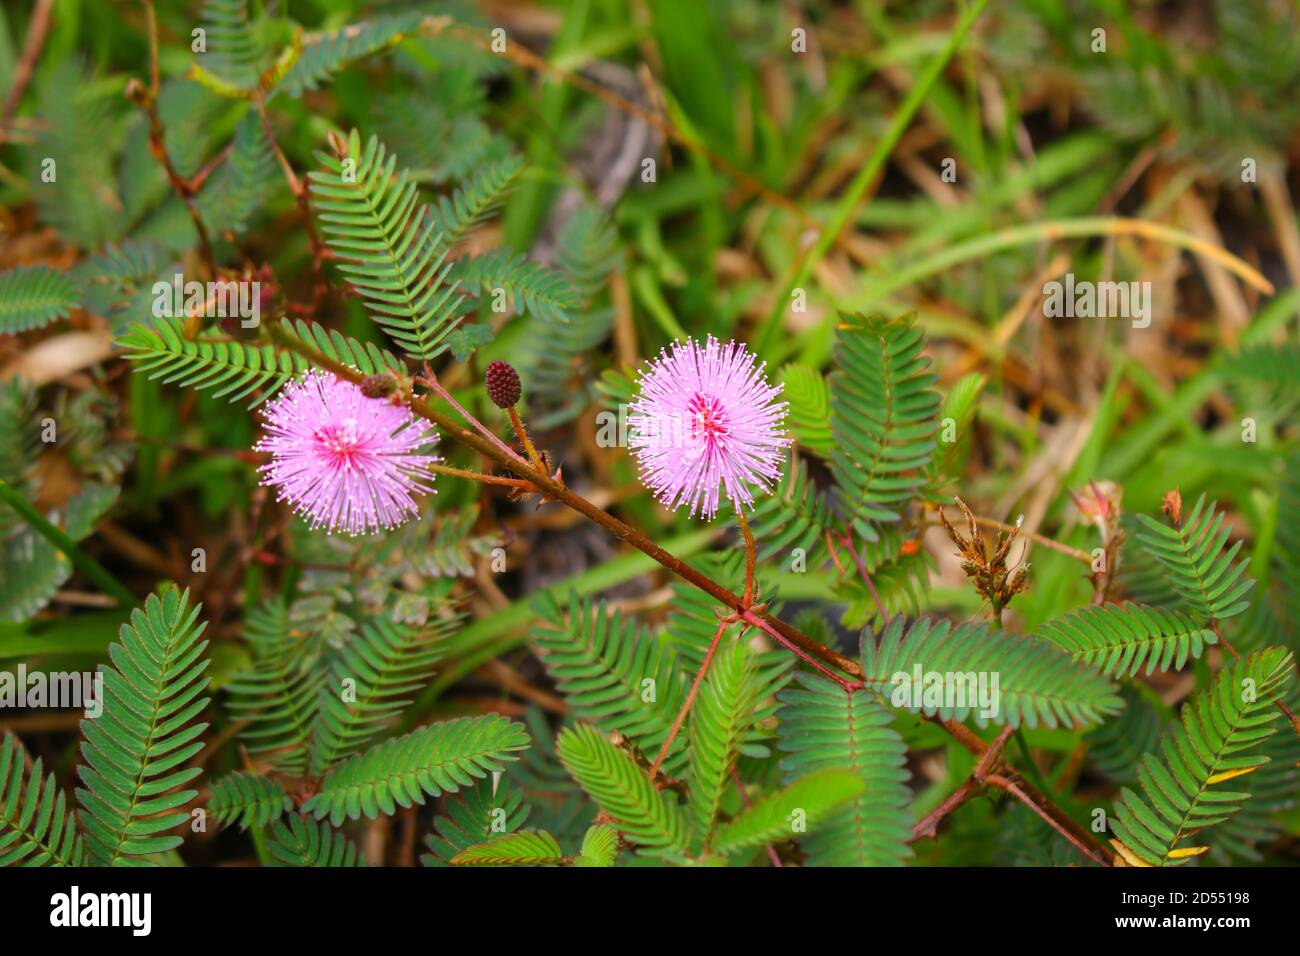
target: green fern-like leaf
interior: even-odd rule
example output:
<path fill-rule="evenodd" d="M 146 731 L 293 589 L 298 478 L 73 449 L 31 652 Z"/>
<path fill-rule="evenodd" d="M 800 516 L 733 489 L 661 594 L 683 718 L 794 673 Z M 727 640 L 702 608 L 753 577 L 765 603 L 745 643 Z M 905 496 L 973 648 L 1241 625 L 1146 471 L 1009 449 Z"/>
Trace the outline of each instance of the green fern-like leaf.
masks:
<path fill-rule="evenodd" d="M 1279 492 L 1278 509 L 1279 519 L 1275 542 L 1276 560 L 1276 577 L 1282 609 L 1293 634 L 1300 634 L 1300 452 L 1294 452 L 1285 459 L 1283 480 Z"/>
<path fill-rule="evenodd" d="M 579 302 L 589 310 L 622 261 L 619 246 L 618 230 L 610 215 L 597 204 L 588 202 L 580 206 L 562 230 L 557 240 L 556 263 L 572 288 Z"/>
<path fill-rule="evenodd" d="M 1137 771 L 1141 793 L 1124 788 L 1111 817 L 1111 830 L 1129 853 L 1151 866 L 1180 865 L 1204 852 L 1207 847 L 1181 845 L 1203 829 L 1231 817 L 1250 796 L 1238 784 L 1226 790 L 1218 785 L 1248 774 L 1268 760 L 1260 746 L 1277 731 L 1275 723 L 1281 714 L 1274 705 L 1293 676 L 1293 655 L 1279 648 L 1268 648 L 1241 659 L 1218 673 L 1212 685 L 1196 695 L 1184 708 L 1181 720 L 1162 741 L 1158 753 L 1146 755 Z"/>
<path fill-rule="evenodd" d="M 0 383 L 0 479 L 20 490 L 28 493 L 27 479 L 37 459 L 40 447 L 36 415 L 37 401 L 34 387 L 20 375 Z M 7 527 L 0 523 L 0 531 Z"/>
<path fill-rule="evenodd" d="M 460 866 L 539 865 L 558 865 L 566 861 L 565 855 L 553 836 L 545 831 L 522 830 L 501 835 L 481 844 L 466 848 L 450 860 L 451 865 Z"/>
<path fill-rule="evenodd" d="M 1218 862 L 1227 864 L 1234 861 L 1265 862 L 1264 848 L 1284 836 L 1286 829 L 1286 812 L 1294 808 L 1300 795 L 1300 737 L 1288 730 L 1285 726 L 1263 743 L 1257 753 L 1268 761 L 1250 774 L 1241 778 L 1234 784 L 1237 789 L 1249 793 L 1250 797 L 1236 814 L 1214 826 L 1206 835 L 1211 848 L 1210 856 Z M 1292 711 L 1300 704 L 1300 694 L 1295 693 L 1294 683 L 1289 698 Z"/>
<path fill-rule="evenodd" d="M 474 530 L 480 515 L 479 506 L 471 504 L 439 515 L 427 514 L 417 521 L 408 523 L 399 533 L 404 556 L 410 567 L 418 573 L 431 578 L 446 577 L 470 577 L 475 574 L 475 557 L 491 554 L 492 550 L 502 544 L 502 539 L 493 531 L 475 535 Z"/>
<path fill-rule="evenodd" d="M 82 866 L 85 860 L 84 843 L 76 827 L 75 814 L 68 809 L 65 796 L 52 774 L 44 775 L 41 758 L 35 761 L 29 774 L 24 774 L 24 752 L 16 736 L 6 732 L 0 742 L 0 866 Z"/>
<path fill-rule="evenodd" d="M 42 222 L 52 226 L 64 239 L 82 248 L 91 249 L 121 236 L 127 224 L 118 190 L 114 159 L 122 138 L 121 95 L 110 96 L 107 87 L 75 56 L 65 56 L 45 74 L 37 114 L 43 120 L 35 143 L 25 151 L 31 158 L 30 181 L 40 185 L 33 190 Z"/>
<path fill-rule="evenodd" d="M 262 393 L 251 405 L 265 401 L 290 379 L 307 370 L 309 364 L 295 353 L 277 350 L 268 345 L 260 346 L 213 337 L 184 338 L 184 318 L 160 318 L 153 327 L 135 326 L 119 340 L 127 358 L 136 363 L 136 371 L 151 373 L 148 377 L 199 389 L 216 388 L 215 397 L 225 397 L 230 401 L 239 401 L 261 388 Z"/>
<path fill-rule="evenodd" d="M 240 771 L 232 773 L 214 782 L 208 810 L 220 825 L 238 824 L 242 830 L 249 826 L 262 827 L 292 810 L 293 802 L 281 783 L 269 777 Z"/>
<path fill-rule="evenodd" d="M 247 0 L 206 0 L 203 9 L 204 26 L 207 32 L 207 51 L 199 55 L 198 64 L 205 70 L 234 87 L 247 90 L 257 85 L 266 53 L 266 47 L 260 32 L 261 25 L 250 16 Z"/>
<path fill-rule="evenodd" d="M 73 573 L 73 567 L 69 557 L 29 525 L 21 524 L 0 545 L 0 620 L 21 621 L 29 619 L 48 603 Z M 90 534 L 95 524 L 117 500 L 118 488 L 87 482 L 68 502 L 62 513 L 52 512 L 46 516 L 76 542 Z M 17 515 L 7 504 L 0 503 L 1 522 L 12 522 L 10 515 Z"/>
<path fill-rule="evenodd" d="M 1142 525 L 1137 538 L 1145 551 L 1164 567 L 1169 582 L 1194 611 L 1205 619 L 1223 620 L 1241 613 L 1249 607 L 1249 602 L 1242 599 L 1255 583 L 1245 572 L 1245 562 L 1233 563 L 1244 542 L 1240 541 L 1224 552 L 1232 528 L 1224 526 L 1224 515 L 1216 512 L 1213 501 L 1207 507 L 1203 494 L 1189 516 L 1177 527 L 1172 527 L 1146 515 L 1137 515 Z"/>
<path fill-rule="evenodd" d="M 503 247 L 476 256 L 460 259 L 453 265 L 450 275 L 455 282 L 466 289 L 477 289 L 480 298 L 487 299 L 502 293 L 514 308 L 553 323 L 569 323 L 576 299 L 573 291 L 562 274 Z"/>
<path fill-rule="evenodd" d="M 323 774 L 341 758 L 358 750 L 394 721 L 431 676 L 433 667 L 442 654 L 442 641 L 458 627 L 458 619 L 438 619 L 423 628 L 395 624 L 378 615 L 367 621 L 357 636 L 345 646 L 334 662 L 327 687 L 321 692 L 319 710 L 311 739 L 311 769 L 314 774 Z M 354 693 L 346 702 L 340 692 L 347 680 Z"/>
<path fill-rule="evenodd" d="M 669 794 L 656 788 L 645 771 L 626 753 L 616 748 L 591 725 L 582 724 L 561 730 L 556 748 L 566 769 L 603 811 L 613 817 L 615 824 L 630 840 L 654 854 L 675 857 L 685 856 L 688 839 L 688 827 L 681 809 Z"/>
<path fill-rule="evenodd" d="M 674 652 L 619 613 L 606 614 L 603 607 L 572 595 L 567 617 L 551 595 L 545 591 L 534 600 L 534 608 L 545 624 L 530 633 L 545 667 L 564 694 L 573 715 L 607 732 L 620 731 L 648 755 L 658 753 L 684 700 L 686 689 Z M 671 774 L 683 766 L 686 743 L 678 737 L 665 764 Z"/>
<path fill-rule="evenodd" d="M 305 804 L 303 810 L 321 820 L 328 816 L 334 825 L 364 816 L 370 819 L 424 802 L 426 797 L 455 792 L 494 771 L 503 771 L 507 762 L 517 759 L 512 753 L 526 748 L 530 740 L 521 725 L 498 715 L 461 718 L 420 728 L 409 734 L 384 742 L 341 763 L 323 779 L 320 791 Z"/>
<path fill-rule="evenodd" d="M 947 442 L 933 460 L 930 470 L 930 494 L 935 495 L 945 482 L 956 479 L 961 474 L 965 451 L 971 446 L 967 437 L 978 406 L 978 401 L 987 381 L 984 375 L 977 373 L 969 373 L 954 383 L 944 397 L 939 416 L 941 426 L 945 429 L 951 426 L 953 434 L 950 440 L 946 434 L 942 435 Z"/>
<path fill-rule="evenodd" d="M 821 560 L 826 559 L 822 539 L 832 520 L 828 501 L 809 479 L 806 465 L 799 461 L 791 465 L 774 494 L 760 497 L 750 520 L 758 544 L 761 561 L 782 555 L 782 567 L 791 567 L 795 549 L 802 549 L 806 566 L 811 566 L 812 555 L 820 552 Z"/>
<path fill-rule="evenodd" d="M 339 72 L 358 60 L 389 49 L 402 41 L 418 24 L 422 14 L 414 12 L 408 14 L 388 15 L 323 33 L 304 37 L 300 55 L 286 73 L 273 92 L 284 92 L 293 97 L 301 96 L 305 92 L 317 89 Z"/>
<path fill-rule="evenodd" d="M 366 375 L 388 372 L 401 376 L 406 374 L 406 367 L 402 361 L 391 353 L 369 342 L 362 342 L 320 325 L 299 320 L 292 322 L 285 318 L 280 324 L 278 334 L 287 341 L 299 341 L 315 349 L 328 358 L 351 367 Z"/>
<path fill-rule="evenodd" d="M 105 316 L 117 331 L 133 321 L 150 321 L 154 284 L 159 281 L 171 282 L 174 276 L 182 270 L 179 262 L 172 261 L 159 245 L 153 242 L 129 240 L 79 263 L 70 273 L 78 285 L 87 310 Z"/>
<path fill-rule="evenodd" d="M 779 790 L 760 798 L 734 818 L 717 829 L 711 845 L 716 852 L 726 855 L 755 849 L 765 845 L 792 839 L 824 822 L 836 809 L 852 801 L 864 791 L 865 783 L 859 776 L 847 770 L 823 770 L 806 775 Z"/>
<path fill-rule="evenodd" d="M 1136 781 L 1135 773 L 1142 755 L 1154 749 L 1161 733 L 1164 719 L 1149 699 L 1126 685 L 1120 690 L 1125 704 L 1122 712 L 1090 730 L 1085 736 L 1089 762 L 1114 783 L 1126 785 Z"/>
<path fill-rule="evenodd" d="M 1205 646 L 1217 642 L 1214 632 L 1186 614 L 1170 609 L 1132 604 L 1087 607 L 1044 625 L 1037 634 L 1069 653 L 1073 659 L 1090 664 L 1108 676 L 1119 677 L 1137 675 L 1145 663 L 1147 675 L 1159 670 L 1181 669 L 1189 659 L 1199 659 Z"/>
<path fill-rule="evenodd" d="M 831 392 L 825 377 L 818 371 L 800 363 L 789 363 L 781 369 L 780 380 L 784 386 L 782 398 L 789 404 L 788 423 L 799 445 L 824 458 L 830 457 L 836 444 L 831 427 Z"/>
<path fill-rule="evenodd" d="M 834 358 L 835 370 L 830 379 L 834 447 L 831 462 L 846 520 L 865 540 L 874 541 L 879 537 L 879 526 L 899 522 L 908 503 L 914 500 L 924 483 L 923 471 L 931 464 L 935 448 L 934 435 L 941 396 L 930 387 L 937 381 L 923 352 L 925 336 L 913 317 L 895 321 L 854 315 L 843 319 L 838 329 Z"/>
<path fill-rule="evenodd" d="M 208 725 L 194 722 L 209 702 L 202 694 L 210 681 L 204 674 L 208 663 L 203 654 L 208 642 L 200 640 L 205 625 L 198 622 L 199 606 L 189 606 L 189 594 L 169 585 L 161 597 L 150 595 L 142 610 L 137 608 L 108 652 L 113 666 L 103 670 L 102 713 L 98 719 L 82 721 L 80 778 L 84 786 L 76 790 L 91 861 L 96 865 L 134 865 L 139 857 L 172 849 L 181 844 L 180 836 L 162 835 L 189 818 L 183 807 L 197 794 L 195 790 L 179 789 L 203 772 L 183 765 L 204 747 L 199 738 Z"/>
<path fill-rule="evenodd" d="M 365 866 L 364 860 L 354 844 L 327 824 L 304 816 L 292 814 L 287 817 L 288 822 L 274 821 L 270 838 L 267 843 L 267 851 L 280 865 L 292 867 L 356 867 Z"/>
<path fill-rule="evenodd" d="M 573 865 L 581 867 L 609 867 L 614 865 L 617 857 L 619 845 L 618 830 L 609 824 L 597 824 L 589 828 L 584 837 L 580 855 L 573 860 Z"/>
<path fill-rule="evenodd" d="M 564 227 L 557 241 L 557 264 L 577 299 L 577 306 L 568 310 L 569 320 L 561 324 L 535 314 L 527 317 L 528 325 L 514 354 L 527 358 L 519 363 L 530 414 L 539 428 L 549 428 L 573 419 L 596 398 L 588 356 L 608 335 L 614 324 L 614 308 L 600 295 L 619 259 L 617 230 L 607 213 L 594 204 L 583 204 Z"/>
<path fill-rule="evenodd" d="M 1300 398 L 1300 384 L 1295 375 L 1295 369 L 1300 366 L 1300 343 L 1288 342 L 1280 344 L 1261 344 L 1244 349 L 1225 360 L 1223 364 L 1223 375 L 1231 383 L 1249 382 L 1263 385 L 1274 393 L 1291 398 Z"/>
<path fill-rule="evenodd" d="M 454 264 L 447 260 L 448 245 L 417 193 L 417 188 L 406 170 L 395 176 L 396 160 L 373 135 L 363 149 L 358 132 L 352 131 L 344 158 L 317 153 L 324 170 L 310 173 L 313 201 L 328 244 L 339 260 L 340 269 L 365 302 L 372 317 L 389 332 L 407 353 L 418 359 L 434 359 L 446 346 L 445 341 L 461 312 L 462 300 L 448 276 Z"/>
<path fill-rule="evenodd" d="M 446 814 L 434 818 L 434 832 L 424 838 L 430 853 L 421 855 L 421 862 L 427 866 L 445 866 L 460 852 L 498 834 L 515 832 L 528 820 L 532 807 L 524 801 L 524 791 L 506 775 L 494 780 L 482 781 L 446 799 Z"/>
<path fill-rule="evenodd" d="M 907 786 L 906 745 L 891 725 L 894 715 L 865 693 L 847 694 L 827 681 L 803 673 L 798 678 L 801 686 L 781 692 L 781 768 L 788 783 L 810 773 L 830 769 L 849 770 L 863 781 L 863 791 L 827 817 L 817 831 L 799 841 L 811 866 L 898 866 L 911 857 L 912 818 L 907 808 L 911 795 Z"/>
<path fill-rule="evenodd" d="M 1065 652 L 1049 644 L 973 623 L 958 624 L 921 618 L 905 629 L 901 616 L 894 617 L 878 640 L 864 630 L 862 642 L 863 667 L 868 678 L 893 706 L 960 721 L 972 716 L 981 726 L 991 722 L 1013 726 L 1085 726 L 1121 709 L 1115 686 L 1087 665 L 1077 663 Z M 978 678 L 985 676 L 994 713 L 984 713 L 977 695 Z M 947 677 L 937 695 L 926 692 L 933 673 Z M 914 680 L 918 669 L 923 675 L 920 685 Z"/>
<path fill-rule="evenodd" d="M 43 265 L 17 267 L 0 274 L 0 334 L 13 334 L 42 327 L 65 317 L 79 305 L 80 298 L 75 284 L 66 272 Z"/>
<path fill-rule="evenodd" d="M 688 807 L 694 830 L 707 843 L 726 790 L 731 784 L 730 775 L 748 731 L 754 720 L 756 707 L 764 686 L 759 678 L 757 659 L 742 642 L 732 642 L 718 652 L 706 677 L 690 716 L 689 802 Z"/>
<path fill-rule="evenodd" d="M 857 549 L 874 587 L 874 594 L 857 571 L 856 561 L 847 565 L 847 571 L 835 583 L 836 596 L 846 601 L 847 606 L 841 620 L 843 626 L 853 628 L 869 626 L 879 618 L 877 595 L 889 614 L 918 614 L 928 590 L 934 561 L 925 550 L 904 550 L 907 539 L 899 529 L 883 528 L 877 542 L 860 542 Z"/>
<path fill-rule="evenodd" d="M 238 125 L 226 159 L 211 177 L 197 197 L 196 203 L 209 228 L 216 232 L 230 231 L 243 232 L 254 217 L 264 206 L 276 181 L 275 159 L 258 114 L 255 110 L 249 108 Z"/>
<path fill-rule="evenodd" d="M 252 669 L 235 674 L 226 685 L 231 717 L 245 725 L 239 729 L 239 738 L 250 753 L 259 756 L 284 773 L 302 775 L 307 768 L 312 729 L 326 693 L 324 676 L 301 666 L 291 651 L 291 645 L 283 643 L 269 653 L 255 659 Z M 264 608 L 266 614 L 286 614 L 281 605 Z"/>
<path fill-rule="evenodd" d="M 502 206 L 524 171 L 524 163 L 521 157 L 510 156 L 488 164 L 476 172 L 449 197 L 441 197 L 431 210 L 431 218 L 447 244 L 455 244 L 477 226 L 485 221 Z"/>

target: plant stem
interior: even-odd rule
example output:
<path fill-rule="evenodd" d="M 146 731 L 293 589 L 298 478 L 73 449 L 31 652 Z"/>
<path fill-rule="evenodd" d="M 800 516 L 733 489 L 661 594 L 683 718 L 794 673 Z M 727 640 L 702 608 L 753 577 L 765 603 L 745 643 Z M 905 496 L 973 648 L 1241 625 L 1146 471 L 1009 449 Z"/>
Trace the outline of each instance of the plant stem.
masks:
<path fill-rule="evenodd" d="M 775 628 L 770 621 L 746 609 L 740 615 L 743 621 L 762 630 L 783 646 L 828 678 L 837 683 L 848 693 L 866 687 L 864 683 L 845 680 L 788 639 Z"/>
<path fill-rule="evenodd" d="M 1002 732 L 992 745 L 988 746 L 977 765 L 958 789 L 946 799 L 943 803 L 914 826 L 911 841 L 934 835 L 940 822 L 978 792 L 985 784 L 988 776 L 998 764 L 1007 739 L 1013 729 L 1009 725 Z"/>
<path fill-rule="evenodd" d="M 541 460 L 531 439 L 518 414 L 517 410 L 512 406 L 507 410 L 512 427 L 522 443 L 529 461 L 534 468 L 540 471 L 545 470 Z"/>
<path fill-rule="evenodd" d="M 162 167 L 172 187 L 185 206 L 196 231 L 201 255 L 211 275 L 215 280 L 218 270 L 206 226 L 193 199 L 195 190 L 193 185 L 179 174 L 167 150 L 163 126 L 157 104 L 160 88 L 158 57 L 158 43 L 156 17 L 152 0 L 142 0 L 146 16 L 150 63 L 150 81 L 140 103 L 147 115 L 149 127 L 149 145 L 151 153 Z"/>
<path fill-rule="evenodd" d="M 73 565 L 104 592 L 113 596 L 123 606 L 132 608 L 139 600 L 105 568 L 99 562 L 89 555 L 63 531 L 54 525 L 4 480 L 0 478 L 0 497 L 16 511 L 32 528 L 69 559 Z"/>
<path fill-rule="evenodd" d="M 738 613 L 747 611 L 743 597 L 735 594 L 665 550 L 643 533 L 610 514 L 550 476 L 533 469 L 531 465 L 492 436 L 485 438 L 462 426 L 421 398 L 412 396 L 409 406 L 415 413 L 439 426 L 446 434 L 498 463 L 516 475 L 534 484 L 543 495 L 563 503 L 649 556 L 664 567 Z M 782 643 L 795 646 L 853 676 L 862 677 L 861 664 L 823 645 L 782 621 L 763 613 L 750 615 L 784 638 Z M 325 355 L 311 345 L 283 332 L 278 326 L 272 325 L 268 329 L 272 339 L 346 380 L 359 384 L 366 377 L 355 369 Z M 463 414 L 464 410 L 453 401 L 453 406 Z"/>
<path fill-rule="evenodd" d="M 527 462 L 465 410 L 455 399 L 448 390 L 439 383 L 430 370 L 419 380 L 439 397 L 446 401 L 474 428 L 492 445 L 494 452 L 482 452 L 495 459 L 499 459 L 502 453 L 511 461 L 523 464 Z M 446 428 L 444 416 L 442 421 L 419 409 L 416 404 L 423 405 L 428 412 L 432 413 L 432 409 L 418 399 L 412 397 L 411 406 L 416 412 Z M 462 435 L 471 434 L 458 427 L 456 431 Z M 349 369 L 353 381 L 357 381 L 355 372 Z M 462 436 L 461 441 L 474 447 L 474 443 L 466 441 Z M 334 367 L 336 374 L 343 374 Z"/>
<path fill-rule="evenodd" d="M 853 545 L 852 540 L 852 531 L 843 535 L 842 542 L 846 547 L 858 568 L 859 573 L 874 601 L 881 623 L 882 628 L 888 626 L 890 617 L 876 588 L 865 563 Z"/>
<path fill-rule="evenodd" d="M 742 597 L 747 609 L 751 607 L 753 602 L 755 589 L 756 543 L 751 529 L 742 507 L 737 506 L 735 513 L 746 544 L 746 565 L 744 591 Z"/>
<path fill-rule="evenodd" d="M 518 478 L 510 478 L 476 472 L 438 464 L 432 463 L 426 467 L 433 472 L 461 478 L 481 483 L 505 486 L 529 490 L 536 490 L 530 481 Z"/>
<path fill-rule="evenodd" d="M 988 783 L 1006 791 L 1027 806 L 1083 854 L 1101 866 L 1109 866 L 1108 861 L 1074 833 L 1068 829 L 1055 817 L 1040 806 L 1038 801 L 1030 797 L 1031 789 L 1027 785 L 1019 784 L 1003 776 L 994 774 L 988 777 Z"/>
<path fill-rule="evenodd" d="M 692 683 L 686 699 L 675 718 L 668 734 L 649 770 L 649 778 L 653 782 L 668 754 L 672 744 L 677 736 L 696 698 L 726 629 L 732 621 L 723 619 L 718 624 L 703 662 Z"/>

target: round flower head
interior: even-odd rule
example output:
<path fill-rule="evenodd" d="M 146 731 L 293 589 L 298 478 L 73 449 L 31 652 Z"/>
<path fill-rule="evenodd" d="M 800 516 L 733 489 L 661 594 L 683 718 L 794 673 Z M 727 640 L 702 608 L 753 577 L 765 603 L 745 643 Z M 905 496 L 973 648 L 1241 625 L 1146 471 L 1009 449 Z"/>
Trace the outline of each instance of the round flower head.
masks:
<path fill-rule="evenodd" d="M 277 488 L 279 497 L 310 521 L 312 527 L 357 534 L 393 527 L 418 513 L 412 493 L 432 491 L 427 465 L 438 460 L 436 456 L 421 453 L 436 441 L 436 434 L 416 423 L 411 411 L 381 398 L 368 398 L 360 387 L 328 373 L 313 371 L 287 386 L 265 407 L 266 433 L 254 449 L 271 454 L 272 460 L 260 468 L 263 484 Z"/>
<path fill-rule="evenodd" d="M 756 365 L 756 357 L 735 341 L 724 346 L 711 336 L 703 347 L 691 340 L 675 343 L 642 371 L 638 398 L 631 405 L 629 445 L 638 461 L 642 480 L 670 509 L 689 504 L 692 517 L 698 510 L 710 520 L 716 514 L 722 490 L 736 507 L 753 504 L 752 484 L 769 491 L 778 478 L 785 447 L 790 443 L 783 428 L 787 404 L 776 400 L 781 388 L 769 384 L 764 375 L 765 364 Z"/>

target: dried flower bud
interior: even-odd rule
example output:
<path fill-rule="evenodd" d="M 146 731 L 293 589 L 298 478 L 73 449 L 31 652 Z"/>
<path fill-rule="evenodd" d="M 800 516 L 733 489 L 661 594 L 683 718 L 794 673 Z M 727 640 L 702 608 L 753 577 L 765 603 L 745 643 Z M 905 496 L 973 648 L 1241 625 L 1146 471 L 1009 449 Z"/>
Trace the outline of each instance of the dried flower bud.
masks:
<path fill-rule="evenodd" d="M 511 365 L 502 361 L 492 361 L 486 369 L 485 381 L 487 393 L 491 401 L 500 408 L 507 409 L 513 406 L 519 401 L 521 394 L 521 383 L 517 372 Z"/>
<path fill-rule="evenodd" d="M 127 82 L 124 90 L 125 98 L 130 102 L 138 106 L 143 106 L 147 104 L 149 99 L 149 93 L 148 89 L 139 79 L 132 77 Z"/>
<path fill-rule="evenodd" d="M 363 394 L 370 398 L 381 398 L 391 395 L 396 391 L 397 383 L 392 375 L 385 373 L 380 373 L 368 377 L 363 380 L 360 387 Z"/>
<path fill-rule="evenodd" d="M 1162 512 L 1170 516 L 1173 522 L 1176 526 L 1180 524 L 1182 503 L 1181 494 L 1179 489 L 1175 489 L 1165 494 L 1162 506 Z"/>

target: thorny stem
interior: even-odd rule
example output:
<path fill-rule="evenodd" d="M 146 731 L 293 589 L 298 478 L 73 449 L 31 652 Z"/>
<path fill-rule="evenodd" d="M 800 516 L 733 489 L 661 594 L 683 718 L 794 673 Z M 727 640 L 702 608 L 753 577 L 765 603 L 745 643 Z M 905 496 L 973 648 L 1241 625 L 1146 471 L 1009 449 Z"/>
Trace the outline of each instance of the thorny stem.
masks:
<path fill-rule="evenodd" d="M 491 475 L 434 463 L 430 463 L 425 467 L 437 473 L 486 484 L 498 485 L 522 489 L 528 491 L 537 491 L 530 480 Z"/>
<path fill-rule="evenodd" d="M 38 0 L 32 12 L 19 62 L 13 71 L 11 84 L 0 111 L 0 140 L 4 137 L 6 128 L 14 115 L 33 74 L 49 29 L 54 0 Z"/>
<path fill-rule="evenodd" d="M 857 678 L 865 677 L 862 665 L 817 642 L 780 619 L 745 608 L 743 597 L 736 595 L 665 550 L 642 533 L 572 491 L 551 476 L 535 471 L 515 453 L 461 426 L 421 398 L 411 396 L 411 410 L 442 428 L 444 432 L 537 486 L 543 494 L 562 503 L 633 546 L 675 574 L 736 612 L 746 623 L 759 628 L 850 692 L 866 685 L 847 681 L 813 659 L 820 659 Z M 1089 857 L 1105 861 L 1105 851 L 1095 844 L 1089 834 L 1033 787 L 1021 783 L 1021 792 L 1038 805 L 1034 811 L 1057 822 L 1054 828 L 1074 833 L 1073 844 L 1095 848 L 1088 852 Z M 353 368 L 328 357 L 309 344 L 285 334 L 273 324 L 268 329 L 272 339 L 344 379 L 359 385 L 365 376 Z M 988 746 L 965 726 L 947 720 L 939 725 L 975 755 L 982 758 Z"/>
<path fill-rule="evenodd" d="M 512 427 L 522 443 L 529 461 L 536 470 L 544 470 L 543 464 L 529 435 L 520 418 L 516 409 L 512 406 L 507 410 Z"/>
<path fill-rule="evenodd" d="M 748 810 L 752 803 L 746 791 L 744 783 L 737 767 L 733 764 L 730 774 L 735 785 L 743 808 Z M 775 848 L 770 844 L 765 847 L 772 867 L 782 867 L 783 865 Z"/>
<path fill-rule="evenodd" d="M 755 587 L 756 543 L 751 529 L 742 507 L 737 506 L 735 513 L 746 544 L 746 563 L 743 601 L 747 608 L 752 606 L 754 597 Z"/>
<path fill-rule="evenodd" d="M 875 604 L 883 627 L 888 625 L 890 617 L 875 586 L 865 563 L 852 543 L 852 533 L 848 532 L 840 539 L 851 555 L 867 588 L 871 595 Z"/>
<path fill-rule="evenodd" d="M 838 675 L 784 636 L 767 619 L 747 610 L 740 613 L 741 620 L 763 631 L 802 660 L 839 685 L 848 693 L 864 688 L 865 684 L 860 681 L 849 681 Z"/>
<path fill-rule="evenodd" d="M 675 718 L 668 734 L 649 770 L 649 779 L 653 782 L 668 754 L 694 702 L 727 627 L 735 622 L 733 616 L 720 620 L 702 664 L 693 681 L 686 699 Z"/>
<path fill-rule="evenodd" d="M 307 188 L 294 171 L 276 139 L 265 102 L 265 94 L 259 91 L 254 99 L 265 135 L 276 157 L 297 204 L 306 228 L 312 254 L 313 274 L 313 286 L 312 305 L 313 310 L 319 307 L 328 288 L 324 271 L 324 260 L 329 257 L 329 253 L 316 228 L 310 207 Z"/>
<path fill-rule="evenodd" d="M 1092 859 L 1096 860 L 1104 865 L 1108 865 L 1109 851 L 1096 842 L 1092 834 L 1078 824 L 1046 796 L 1027 782 L 1021 781 L 1017 784 L 1018 792 L 1013 794 L 1019 799 L 1026 797 L 1035 804 L 1035 812 L 1050 822 L 1054 820 L 1053 828 L 1064 835 L 1068 833 L 1067 839 Z M 943 721 L 939 724 L 970 752 L 978 757 L 983 758 L 990 747 L 964 725 L 951 721 Z M 985 782 L 1005 789 L 1006 777 L 988 776 Z"/>
<path fill-rule="evenodd" d="M 943 803 L 914 826 L 911 841 L 934 835 L 940 822 L 979 791 L 1000 761 L 1003 750 L 1012 729 L 1009 725 L 988 748 L 969 776 L 956 791 L 947 798 Z"/>
<path fill-rule="evenodd" d="M 502 453 L 513 462 L 524 464 L 528 463 L 462 407 L 447 389 L 441 385 L 426 364 L 426 374 L 420 377 L 419 381 L 448 403 L 461 415 L 463 419 L 477 430 L 492 444 L 494 452 L 484 452 L 490 457 L 499 459 Z M 442 422 L 417 408 L 418 399 L 412 397 L 411 406 L 417 413 L 446 427 Z M 474 447 L 474 442 L 467 442 L 462 438 L 463 442 Z M 453 425 L 459 433 L 465 431 Z"/>
<path fill-rule="evenodd" d="M 1040 806 L 1037 798 L 1031 797 L 1032 789 L 1023 783 L 1019 784 L 1003 776 L 995 774 L 987 777 L 987 782 L 1002 789 L 1026 805 L 1083 854 L 1101 866 L 1109 865 L 1105 857 L 1100 855 L 1074 833 L 1064 827 L 1062 823 Z"/>
<path fill-rule="evenodd" d="M 137 101 L 146 112 L 149 126 L 149 145 L 151 153 L 162 167 L 173 189 L 185 205 L 197 234 L 201 255 L 212 277 L 216 278 L 217 268 L 206 226 L 193 199 L 196 189 L 195 185 L 181 176 L 175 167 L 166 146 L 163 126 L 157 104 L 160 87 L 158 59 L 158 42 L 156 18 L 152 0 L 142 0 L 146 17 L 150 62 L 150 79 L 148 88 L 138 94 Z"/>

